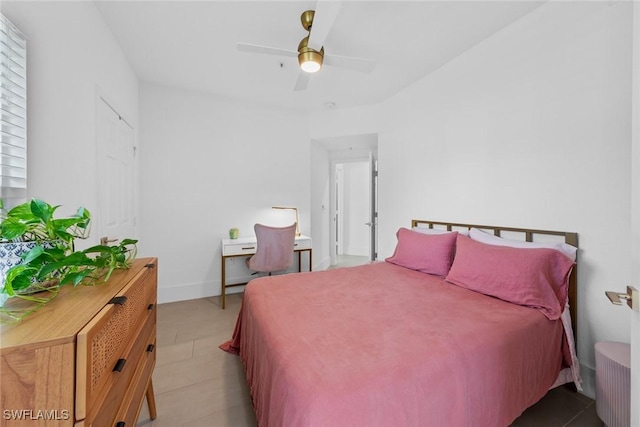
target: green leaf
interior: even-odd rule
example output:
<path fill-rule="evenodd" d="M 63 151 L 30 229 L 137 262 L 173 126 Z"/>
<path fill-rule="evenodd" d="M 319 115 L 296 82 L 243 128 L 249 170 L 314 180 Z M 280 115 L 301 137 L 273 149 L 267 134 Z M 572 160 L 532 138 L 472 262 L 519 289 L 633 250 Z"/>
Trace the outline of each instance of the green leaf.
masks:
<path fill-rule="evenodd" d="M 25 224 L 14 218 L 6 218 L 0 226 L 1 228 L 1 238 L 8 240 L 12 240 L 21 236 L 25 232 L 27 228 Z"/>
<path fill-rule="evenodd" d="M 113 248 L 117 248 L 105 245 L 96 245 L 91 247 L 84 250 L 83 252 L 88 253 L 108 253 L 113 252 Z"/>
<path fill-rule="evenodd" d="M 31 210 L 30 203 L 28 202 L 17 206 L 13 208 L 7 213 L 7 217 L 22 219 L 31 220 L 35 218 Z"/>
<path fill-rule="evenodd" d="M 44 224 L 50 221 L 53 215 L 53 213 L 57 207 L 52 207 L 45 202 L 39 199 L 32 199 L 30 206 L 31 207 L 31 211 L 35 217 L 39 218 Z"/>
<path fill-rule="evenodd" d="M 77 216 L 85 220 L 90 220 L 91 216 L 90 212 L 86 209 L 82 207 L 79 207 L 77 211 Z"/>
<path fill-rule="evenodd" d="M 10 296 L 14 296 L 16 290 L 25 289 L 31 285 L 31 277 L 33 273 L 37 271 L 37 269 L 23 264 L 19 264 L 9 269 L 6 274 L 5 281 L 2 291 Z"/>
<path fill-rule="evenodd" d="M 75 286 L 79 285 L 83 281 L 92 273 L 92 270 L 88 269 L 72 272 L 68 274 L 62 279 L 60 283 L 61 285 L 71 283 Z"/>
<path fill-rule="evenodd" d="M 64 264 L 57 262 L 53 262 L 55 263 L 50 263 L 42 265 L 36 277 L 39 281 L 43 281 L 49 278 L 53 279 L 57 272 L 59 275 L 59 270 L 64 267 Z"/>
<path fill-rule="evenodd" d="M 41 245 L 37 245 L 25 254 L 23 256 L 23 262 L 24 264 L 28 264 L 32 262 L 39 257 L 45 252 L 45 250 Z"/>
<path fill-rule="evenodd" d="M 63 246 L 57 246 L 45 249 L 43 255 L 47 260 L 52 261 L 58 261 L 62 260 L 66 257 L 68 252 L 70 252 L 70 248 Z"/>
<path fill-rule="evenodd" d="M 92 265 L 94 261 L 83 252 L 81 251 L 79 252 L 75 252 L 67 256 L 62 262 L 68 265 L 77 266 Z"/>

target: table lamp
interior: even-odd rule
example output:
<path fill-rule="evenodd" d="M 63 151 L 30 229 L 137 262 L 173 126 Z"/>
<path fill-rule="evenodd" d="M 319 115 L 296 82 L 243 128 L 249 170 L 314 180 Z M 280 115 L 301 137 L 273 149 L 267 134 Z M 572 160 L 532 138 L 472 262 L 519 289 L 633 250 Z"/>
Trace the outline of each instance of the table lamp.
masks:
<path fill-rule="evenodd" d="M 273 205 L 272 209 L 287 210 L 292 210 L 295 212 L 296 232 L 296 236 L 300 236 L 301 235 L 300 231 L 299 222 L 298 211 L 296 207 L 275 206 L 274 207 Z"/>

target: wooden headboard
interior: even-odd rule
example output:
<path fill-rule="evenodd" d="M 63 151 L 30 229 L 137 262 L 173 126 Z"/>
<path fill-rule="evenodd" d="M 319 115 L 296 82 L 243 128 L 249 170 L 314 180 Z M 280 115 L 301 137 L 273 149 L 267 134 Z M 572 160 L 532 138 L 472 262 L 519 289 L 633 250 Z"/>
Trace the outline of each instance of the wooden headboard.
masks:
<path fill-rule="evenodd" d="M 484 225 L 456 223 L 426 220 L 419 220 L 413 219 L 411 223 L 411 227 L 424 227 L 432 229 L 440 229 L 450 231 L 454 231 L 475 228 L 491 232 L 496 236 L 500 236 L 515 240 L 521 240 L 529 242 L 535 241 L 535 237 L 546 236 L 546 241 L 550 241 L 549 237 L 556 239 L 555 243 L 564 238 L 564 242 L 578 248 L 578 235 L 574 232 L 566 232 L 543 230 Z M 577 267 L 574 267 L 569 278 L 569 283 L 568 296 L 574 337 L 577 342 Z"/>

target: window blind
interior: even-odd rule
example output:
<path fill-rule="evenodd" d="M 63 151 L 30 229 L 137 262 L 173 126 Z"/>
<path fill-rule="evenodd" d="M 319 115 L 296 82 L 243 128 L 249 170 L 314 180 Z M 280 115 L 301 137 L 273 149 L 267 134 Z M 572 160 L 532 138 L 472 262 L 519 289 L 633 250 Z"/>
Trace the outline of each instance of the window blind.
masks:
<path fill-rule="evenodd" d="M 5 208 L 9 208 L 26 201 L 27 169 L 27 125 L 26 44 L 26 38 L 7 18 L 0 14 L 0 160 L 0 197 L 4 202 Z"/>

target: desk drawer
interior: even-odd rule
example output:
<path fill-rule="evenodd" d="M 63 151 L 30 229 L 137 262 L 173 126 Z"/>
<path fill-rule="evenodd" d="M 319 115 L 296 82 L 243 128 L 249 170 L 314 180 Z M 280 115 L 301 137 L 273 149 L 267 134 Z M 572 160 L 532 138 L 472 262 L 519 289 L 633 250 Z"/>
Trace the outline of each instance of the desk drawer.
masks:
<path fill-rule="evenodd" d="M 255 243 L 235 244 L 227 245 L 223 246 L 223 256 L 242 255 L 251 255 L 256 253 L 257 244 Z"/>
<path fill-rule="evenodd" d="M 299 250 L 310 249 L 311 247 L 311 239 L 296 239 L 295 241 L 294 250 Z"/>

